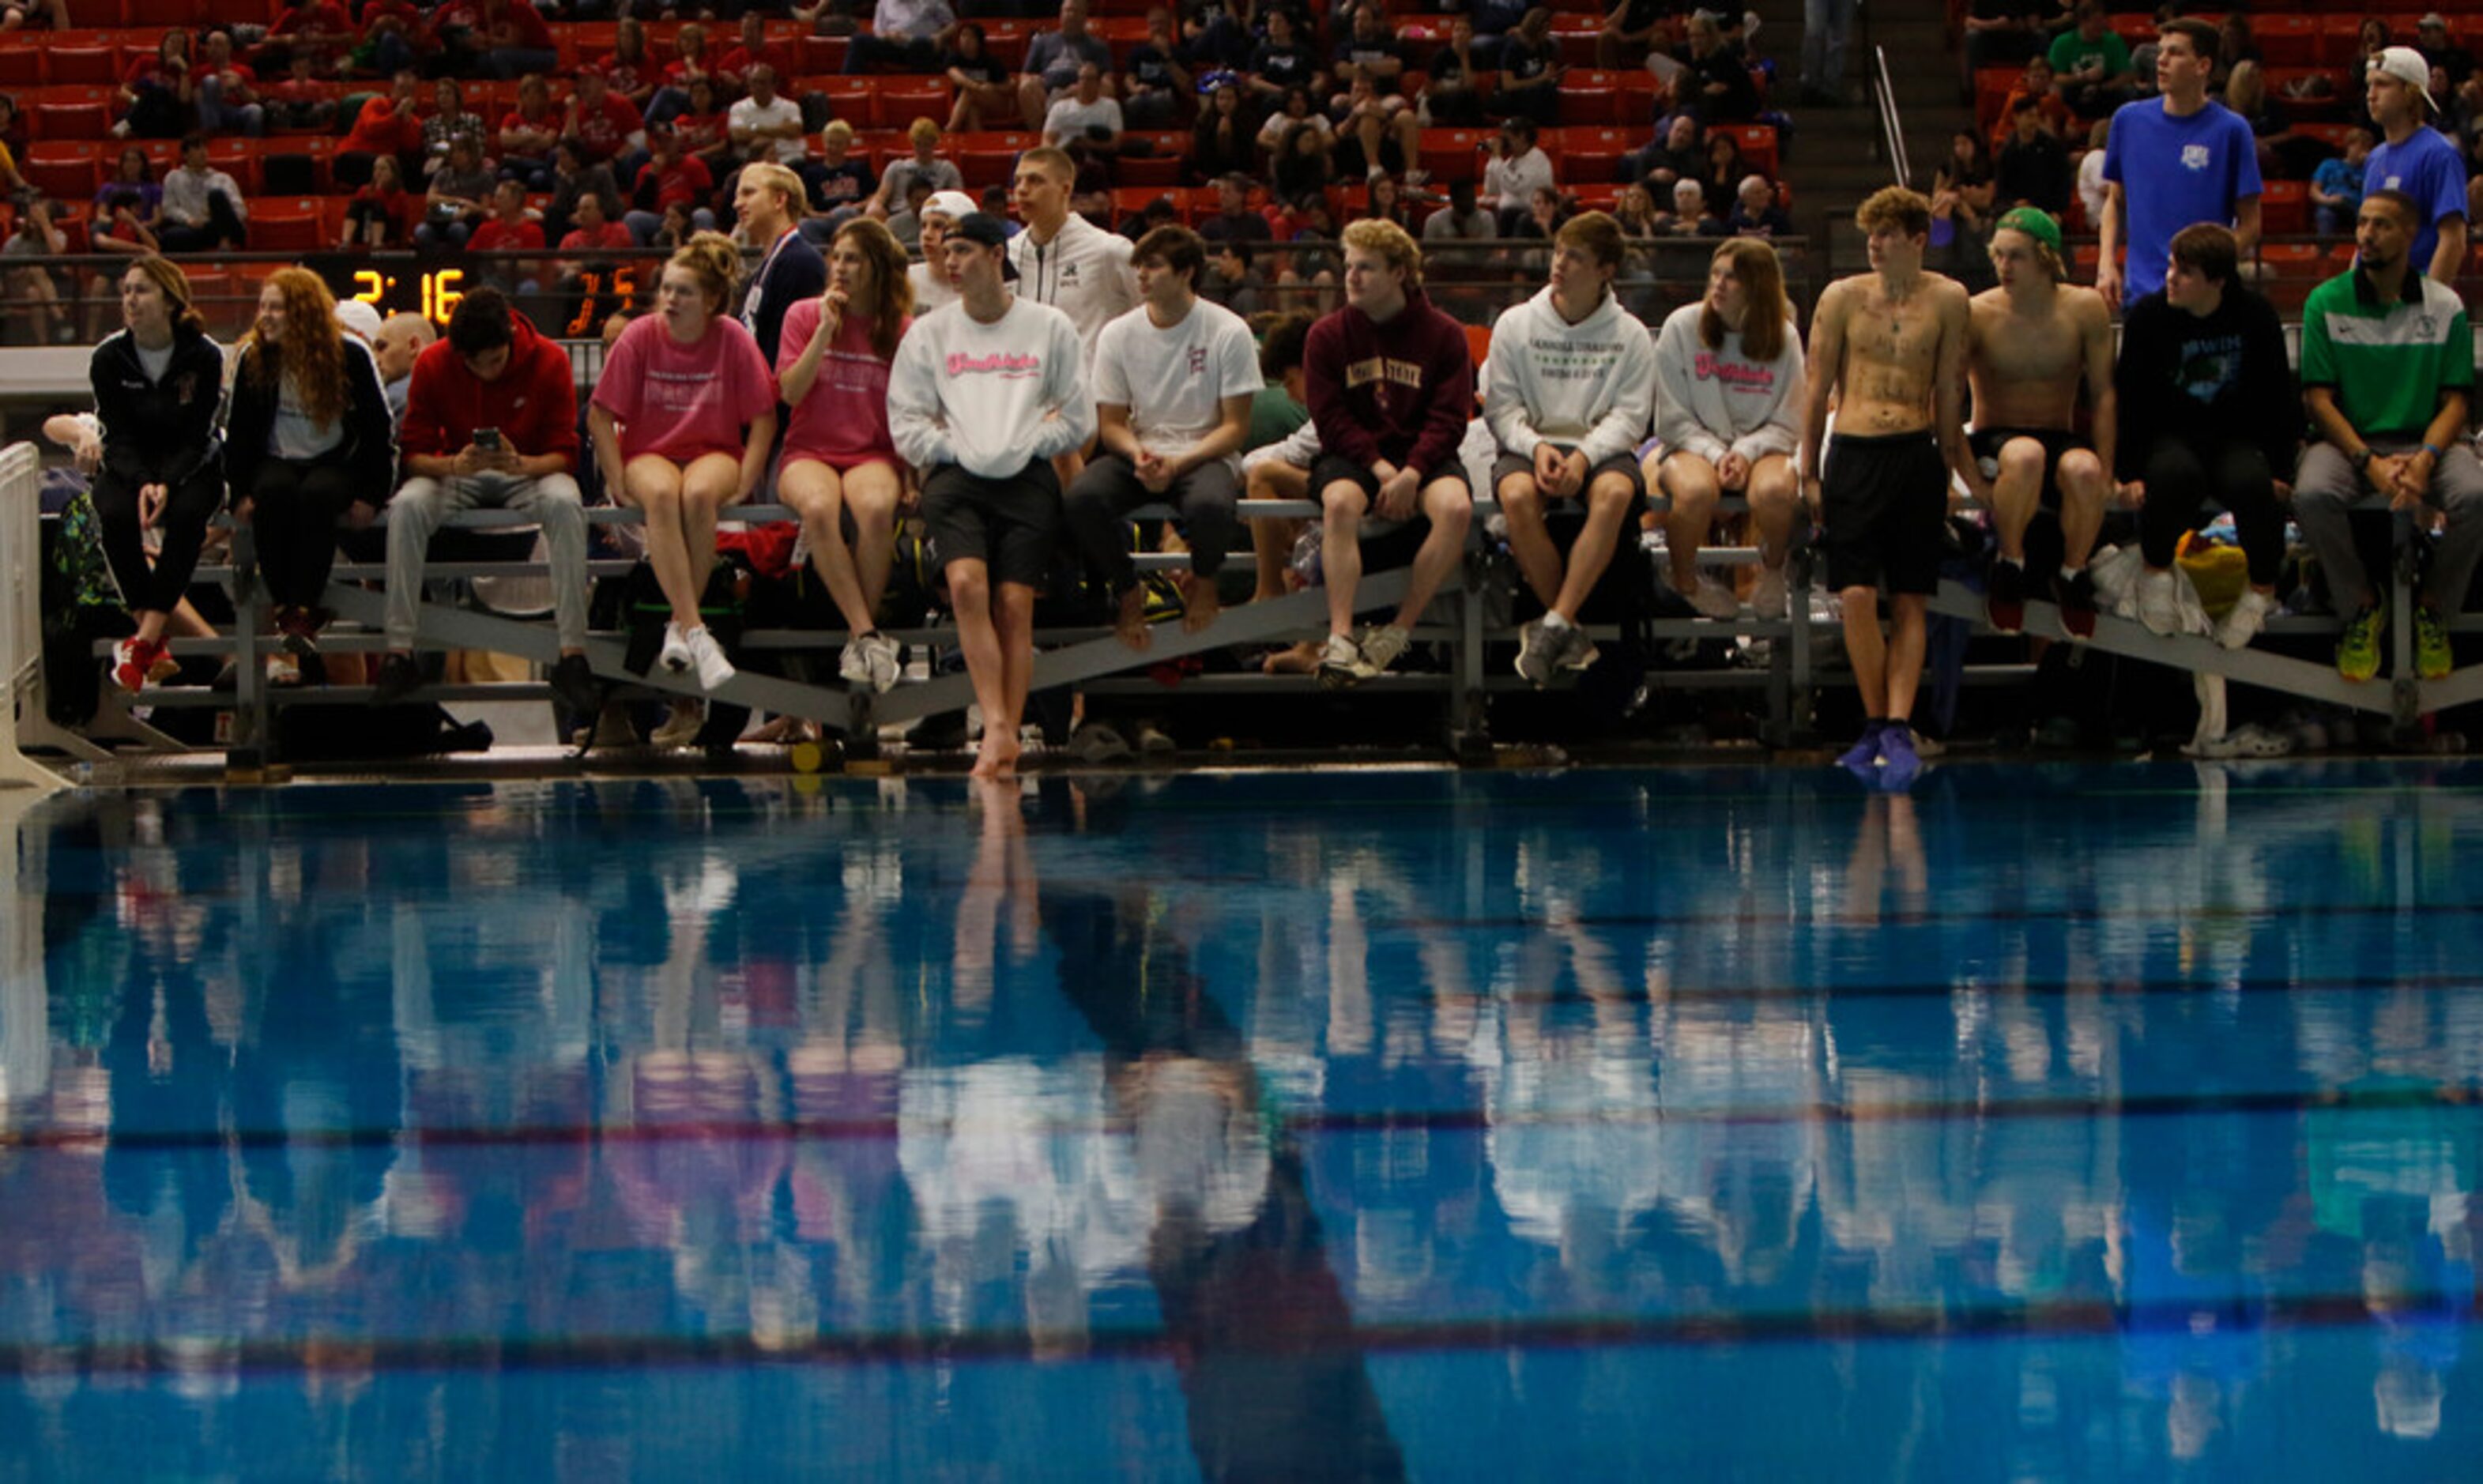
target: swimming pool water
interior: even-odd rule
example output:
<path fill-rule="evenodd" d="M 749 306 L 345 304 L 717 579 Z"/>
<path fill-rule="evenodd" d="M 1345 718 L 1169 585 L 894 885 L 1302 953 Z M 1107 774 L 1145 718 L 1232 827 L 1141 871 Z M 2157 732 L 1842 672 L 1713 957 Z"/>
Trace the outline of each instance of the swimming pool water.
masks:
<path fill-rule="evenodd" d="M 691 780 L 309 786 L 0 799 L 15 841 L 0 983 L 0 1480 L 297 1478 L 1440 1478 L 2473 1480 L 2483 1475 L 2474 1251 L 2483 1216 L 2483 766 L 2344 761 L 2329 765 L 1947 767 L 1893 799 L 1828 770 L 1248 774 L 967 782 Z"/>

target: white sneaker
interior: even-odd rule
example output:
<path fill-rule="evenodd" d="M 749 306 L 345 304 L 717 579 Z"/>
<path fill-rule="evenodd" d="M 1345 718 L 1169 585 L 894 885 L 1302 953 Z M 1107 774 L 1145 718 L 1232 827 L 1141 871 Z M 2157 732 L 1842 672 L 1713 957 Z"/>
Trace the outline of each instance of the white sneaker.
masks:
<path fill-rule="evenodd" d="M 2217 626 L 2215 637 L 2218 644 L 2229 650 L 2247 648 L 2263 628 L 2266 616 L 2273 606 L 2273 600 L 2253 587 L 2246 587 L 2240 596 Z"/>
<path fill-rule="evenodd" d="M 676 675 L 686 673 L 694 662 L 694 657 L 677 622 L 667 622 L 658 660 L 660 667 L 668 673 Z"/>
<path fill-rule="evenodd" d="M 1362 658 L 1361 678 L 1371 678 L 1385 673 L 1402 654 L 1410 644 L 1410 632 L 1405 629 L 1392 624 L 1373 627 L 1365 631 L 1359 642 Z"/>
<path fill-rule="evenodd" d="M 708 628 L 703 625 L 684 634 L 684 645 L 695 665 L 701 689 L 712 692 L 732 680 L 736 672 Z"/>
<path fill-rule="evenodd" d="M 1713 620 L 1724 620 L 1736 617 L 1740 611 L 1740 600 L 1730 587 L 1708 576 L 1702 572 L 1696 578 L 1691 591 L 1684 595 L 1695 610 L 1703 617 Z"/>
<path fill-rule="evenodd" d="M 869 663 L 864 637 L 855 637 L 847 641 L 841 650 L 839 658 L 839 677 L 850 686 L 865 686 L 870 683 Z"/>
<path fill-rule="evenodd" d="M 1784 618 L 1787 610 L 1788 588 L 1782 569 L 1762 567 L 1754 584 L 1751 595 L 1751 606 L 1755 616 L 1762 619 L 1776 620 Z"/>
<path fill-rule="evenodd" d="M 2159 636 L 2171 636 L 2180 628 L 2180 615 L 2176 573 L 2169 570 L 2145 571 L 2140 579 L 2136 591 L 2137 619 L 2149 631 Z"/>
<path fill-rule="evenodd" d="M 901 642 L 884 633 L 874 633 L 866 640 L 869 682 L 875 691 L 883 694 L 894 687 L 902 677 L 904 669 L 904 648 Z"/>
<path fill-rule="evenodd" d="M 1364 678 L 1364 657 L 1359 647 L 1350 636 L 1330 633 L 1321 652 L 1316 674 L 1321 687 L 1332 689 L 1349 686 Z"/>

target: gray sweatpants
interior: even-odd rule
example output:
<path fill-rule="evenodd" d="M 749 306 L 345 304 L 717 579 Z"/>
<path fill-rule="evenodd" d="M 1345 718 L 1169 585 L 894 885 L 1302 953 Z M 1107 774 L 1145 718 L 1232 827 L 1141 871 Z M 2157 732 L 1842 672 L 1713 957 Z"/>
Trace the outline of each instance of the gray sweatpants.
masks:
<path fill-rule="evenodd" d="M 2378 596 L 2354 543 L 2349 512 L 2354 504 L 2369 492 L 2341 451 L 2323 441 L 2306 448 L 2296 471 L 2293 516 L 2327 575 L 2332 596 L 2340 612 L 2349 617 L 2364 593 Z M 2478 560 L 2483 558 L 2483 464 L 2462 440 L 2449 446 L 2436 467 L 2424 500 L 2446 515 L 2445 530 L 2436 545 L 2424 588 L 2423 598 L 2439 611 L 2451 616 L 2462 610 Z M 2391 457 L 2420 448 L 2419 441 L 2372 440 L 2374 454 Z"/>
<path fill-rule="evenodd" d="M 450 515 L 480 508 L 504 508 L 531 517 L 539 524 L 547 545 L 559 644 L 565 649 L 582 648 L 587 630 L 586 536 L 579 487 L 570 474 L 556 473 L 530 480 L 489 474 L 443 480 L 418 477 L 408 481 L 387 505 L 387 596 L 386 624 L 387 640 L 393 649 L 410 649 L 414 640 L 427 551 L 432 538 Z"/>

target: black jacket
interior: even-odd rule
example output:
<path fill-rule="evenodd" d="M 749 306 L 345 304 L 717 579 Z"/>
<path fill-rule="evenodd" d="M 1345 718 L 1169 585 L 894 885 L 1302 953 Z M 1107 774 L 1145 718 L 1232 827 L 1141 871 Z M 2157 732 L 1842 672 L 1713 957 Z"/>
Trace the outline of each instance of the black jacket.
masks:
<path fill-rule="evenodd" d="M 374 357 L 360 339 L 344 336 L 344 361 L 349 393 L 344 414 L 344 441 L 318 462 L 345 465 L 352 474 L 355 500 L 377 507 L 386 503 L 393 491 L 396 462 L 393 422 Z M 269 441 L 279 409 L 279 378 L 254 376 L 254 361 L 261 352 L 254 346 L 246 351 L 234 377 L 227 421 L 226 472 L 234 500 L 253 493 L 260 465 L 271 457 Z"/>
<path fill-rule="evenodd" d="M 91 383 L 103 434 L 103 470 L 127 482 L 181 484 L 214 468 L 221 459 L 218 427 L 224 361 L 221 348 L 201 331 L 175 329 L 172 360 L 160 382 L 148 380 L 132 337 L 125 329 L 98 343 L 91 358 Z"/>
<path fill-rule="evenodd" d="M 2227 284 L 2217 313 L 2202 318 L 2171 305 L 2160 290 L 2127 306 L 2115 376 L 2119 417 L 2116 474 L 2123 480 L 2143 477 L 2149 456 L 2159 438 L 2179 438 L 2194 444 L 2233 438 L 2257 444 L 2279 480 L 2291 477 L 2305 420 L 2278 315 L 2269 301 L 2235 281 Z"/>

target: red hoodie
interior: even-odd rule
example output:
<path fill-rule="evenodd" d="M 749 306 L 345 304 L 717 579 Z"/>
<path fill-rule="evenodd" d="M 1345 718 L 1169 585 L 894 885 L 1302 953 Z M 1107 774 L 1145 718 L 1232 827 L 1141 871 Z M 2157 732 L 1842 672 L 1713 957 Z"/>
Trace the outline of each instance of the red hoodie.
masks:
<path fill-rule="evenodd" d="M 1310 330 L 1304 357 L 1308 405 L 1324 451 L 1367 467 L 1384 459 L 1428 480 L 1445 468 L 1453 471 L 1474 409 L 1474 371 L 1463 325 L 1431 305 L 1419 287 L 1408 287 L 1405 308 L 1382 325 L 1349 305 L 1323 317 Z"/>
<path fill-rule="evenodd" d="M 477 428 L 497 427 L 508 448 L 529 457 L 555 453 L 567 456 L 574 469 L 578 450 L 576 393 L 569 356 L 558 344 L 541 335 L 522 314 L 511 311 L 513 341 L 509 362 L 498 379 L 488 383 L 477 378 L 446 339 L 438 340 L 419 355 L 413 370 L 398 441 L 401 454 L 453 457 L 469 444 Z"/>

